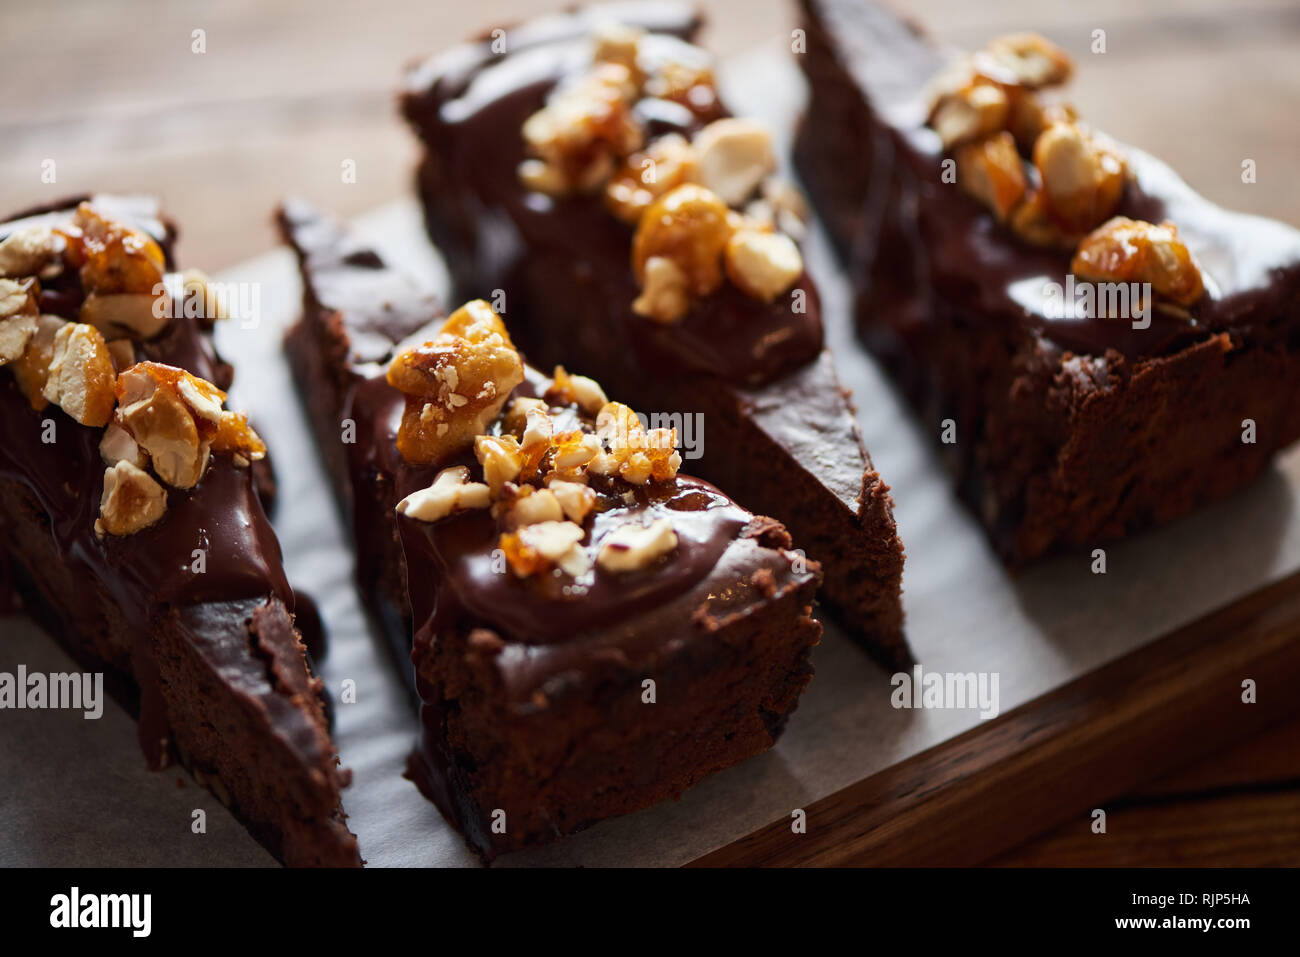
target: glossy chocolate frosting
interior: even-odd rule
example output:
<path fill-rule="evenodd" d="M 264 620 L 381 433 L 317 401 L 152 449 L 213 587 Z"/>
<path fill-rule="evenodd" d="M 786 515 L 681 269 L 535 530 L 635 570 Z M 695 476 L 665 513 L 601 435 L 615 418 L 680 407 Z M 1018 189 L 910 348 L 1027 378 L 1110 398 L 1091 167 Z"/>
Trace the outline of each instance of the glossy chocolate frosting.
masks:
<path fill-rule="evenodd" d="M 165 765 L 167 725 L 152 661 L 151 636 L 158 625 L 157 616 L 172 611 L 197 622 L 205 616 L 198 606 L 247 605 L 247 610 L 276 598 L 292 610 L 295 601 L 284 575 L 278 542 L 256 493 L 252 469 L 236 467 L 229 453 L 213 453 L 200 483 L 191 490 L 168 489 L 166 513 L 158 523 L 130 536 L 97 536 L 94 531 L 103 485 L 104 466 L 98 448 L 104 429 L 81 426 L 52 404 L 37 413 L 20 392 L 12 375 L 0 372 L 0 477 L 19 482 L 29 490 L 49 517 L 51 530 L 67 563 L 84 568 L 87 579 L 98 581 L 114 598 L 139 639 L 131 659 L 140 693 L 139 738 L 153 767 Z M 163 335 L 136 346 L 136 357 L 178 366 L 210 381 L 226 378 L 208 340 L 193 321 L 173 321 Z M 151 199 L 96 196 L 90 199 L 100 211 L 150 232 L 163 247 L 170 265 L 174 232 Z M 73 269 L 42 287 L 42 309 L 75 320 L 82 295 Z M 19 227 L 45 220 L 51 224 L 68 221 L 78 199 L 18 216 L 0 225 L 0 239 Z M 208 649 L 219 668 L 223 654 L 246 659 L 248 648 L 224 647 L 214 641 Z M 282 728 L 303 750 L 311 747 L 312 729 L 305 721 L 300 729 Z M 192 572 L 193 550 L 206 550 L 204 574 Z M 56 441 L 43 441 L 45 419 L 54 422 Z M 240 668 L 227 669 L 231 682 L 242 680 Z M 264 681 L 243 690 L 261 695 Z"/>
<path fill-rule="evenodd" d="M 635 314 L 630 307 L 639 292 L 630 264 L 633 229 L 606 209 L 600 194 L 554 198 L 526 189 L 518 178 L 517 167 L 526 156 L 521 128 L 560 81 L 582 74 L 591 64 L 593 28 L 604 20 L 642 26 L 649 31 L 640 43 L 642 65 L 666 62 L 709 65 L 708 54 L 688 42 L 700 25 L 693 11 L 681 5 L 626 3 L 600 6 L 534 20 L 505 31 L 506 53 L 494 53 L 491 38 L 457 47 L 414 68 L 407 77 L 403 108 L 418 133 L 449 166 L 448 177 L 468 190 L 480 228 L 475 282 L 480 292 L 506 286 L 506 278 L 526 249 L 540 249 L 591 282 L 591 294 L 607 301 L 607 328 L 590 332 L 624 338 L 645 369 L 658 373 L 709 372 L 739 384 L 760 385 L 813 360 L 822 348 L 820 305 L 807 274 L 794 287 L 803 292 L 807 311 L 794 313 L 789 295 L 769 304 L 753 299 L 728 282 L 696 304 L 680 322 L 665 325 Z M 651 138 L 671 131 L 687 136 L 728 113 L 718 101 L 691 110 L 678 103 L 646 97 L 635 107 Z"/>
<path fill-rule="evenodd" d="M 1190 320 L 1152 310 L 1150 328 L 1134 329 L 1130 321 L 1088 316 L 1062 318 L 1048 314 L 1042 289 L 1049 282 L 1065 285 L 1071 253 L 1035 247 L 1018 239 L 975 200 L 941 179 L 942 146 L 936 133 L 926 127 L 928 83 L 957 53 L 939 48 L 885 5 L 857 0 L 809 0 L 808 4 L 868 104 L 872 124 L 860 138 L 866 193 L 852 252 L 856 272 L 867 279 L 858 317 L 864 323 L 886 322 L 923 336 L 926 318 L 941 309 L 1018 324 L 1067 351 L 1101 356 L 1111 349 L 1131 358 L 1167 354 L 1222 330 L 1256 338 L 1300 315 L 1300 232 L 1275 221 L 1226 211 L 1201 198 L 1166 165 L 1137 148 L 1121 146 L 1133 174 L 1116 214 L 1152 222 L 1171 220 L 1203 270 L 1207 294 L 1190 308 Z M 1104 128 L 1104 116 L 1084 118 Z M 845 135 L 841 130 L 816 135 Z"/>
<path fill-rule="evenodd" d="M 805 581 L 815 567 L 795 572 L 786 553 L 760 545 L 746 534 L 755 517 L 707 482 L 685 476 L 645 486 L 591 476 L 600 503 L 584 524 L 593 559 L 600 539 L 620 524 L 670 518 L 678 537 L 678 548 L 646 569 L 618 574 L 594 567 L 589 575 L 576 580 L 558 573 L 519 578 L 495 556 L 501 529 L 487 509 L 462 512 L 431 524 L 395 514 L 395 505 L 405 495 L 428 486 L 441 468 L 462 464 L 470 469 L 472 481 L 481 481 L 481 469 L 470 450 L 430 465 L 407 464 L 395 447 L 405 398 L 383 378 L 388 359 L 404 346 L 433 338 L 443 318 L 425 287 L 384 265 L 382 259 L 336 223 L 300 203 L 288 203 L 281 214 L 282 227 L 301 258 L 307 309 L 338 318 L 349 337 L 358 332 L 346 360 L 350 380 L 342 413 L 357 424 L 356 442 L 346 446 L 353 489 L 376 487 L 366 477 L 380 472 L 390 500 L 372 503 L 354 500 L 354 524 L 376 523 L 376 528 L 357 528 L 360 563 L 375 562 L 380 540 L 396 519 L 405 555 L 408 589 L 417 643 L 486 628 L 509 645 L 496 661 L 511 697 L 523 701 L 548 680 L 610 653 L 631 658 L 680 639 L 682 626 L 703 603 L 726 609 L 761 598 L 749 581 L 761 568 L 770 569 L 777 588 Z M 575 406 L 551 406 L 557 428 L 594 428 L 593 419 Z M 530 367 L 511 397 L 543 395 L 551 379 Z"/>

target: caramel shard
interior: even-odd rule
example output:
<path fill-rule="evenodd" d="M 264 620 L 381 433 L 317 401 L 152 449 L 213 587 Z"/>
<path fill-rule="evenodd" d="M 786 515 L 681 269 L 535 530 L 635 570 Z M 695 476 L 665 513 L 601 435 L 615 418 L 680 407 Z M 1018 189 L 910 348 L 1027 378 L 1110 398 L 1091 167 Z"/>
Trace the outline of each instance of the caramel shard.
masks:
<path fill-rule="evenodd" d="M 95 524 L 95 531 L 101 537 L 106 534 L 120 536 L 133 534 L 161 520 L 166 508 L 166 492 L 152 477 L 130 461 L 121 460 L 105 470 L 99 517 Z"/>

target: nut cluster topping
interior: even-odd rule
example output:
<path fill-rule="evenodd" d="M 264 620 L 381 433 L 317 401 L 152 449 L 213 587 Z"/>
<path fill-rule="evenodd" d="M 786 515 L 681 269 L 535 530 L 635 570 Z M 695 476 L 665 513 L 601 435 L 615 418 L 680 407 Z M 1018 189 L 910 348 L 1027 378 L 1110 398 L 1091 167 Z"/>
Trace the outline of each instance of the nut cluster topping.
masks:
<path fill-rule="evenodd" d="M 523 363 L 500 319 L 484 300 L 474 300 L 459 308 L 447 320 L 434 339 L 402 352 L 392 361 L 387 372 L 387 381 L 407 397 L 397 441 L 398 449 L 407 461 L 430 464 L 472 444 L 499 412 L 511 391 L 524 379 Z"/>
<path fill-rule="evenodd" d="M 518 175 L 528 188 L 555 196 L 603 191 L 605 205 L 613 215 L 636 228 L 632 264 L 641 292 L 632 305 L 635 312 L 663 324 L 680 321 L 698 298 L 714 292 L 727 278 L 750 297 L 770 303 L 796 283 L 804 268 L 799 249 L 786 233 L 802 234 L 807 209 L 793 187 L 771 177 L 776 165 L 771 135 L 763 126 L 742 118 L 721 117 L 711 72 L 699 66 L 671 62 L 642 66 L 640 30 L 614 25 L 596 31 L 594 63 L 590 71 L 558 88 L 543 108 L 524 123 L 523 135 L 530 157 L 521 164 Z M 648 140 L 635 108 L 643 98 L 669 100 L 687 107 L 702 126 L 689 138 L 677 131 Z"/>
<path fill-rule="evenodd" d="M 1181 307 L 1192 304 L 1204 291 L 1200 271 L 1169 223 L 1160 226 L 1116 217 L 1129 176 L 1127 163 L 1116 144 L 1079 121 L 1071 106 L 1040 103 L 1037 92 L 1068 81 L 1073 67 L 1065 52 L 1038 35 L 1025 33 L 996 38 L 984 50 L 944 71 L 935 81 L 929 123 L 956 160 L 958 185 L 1023 240 L 1034 245 L 1075 251 L 1074 272 L 1089 279 L 1150 281 L 1155 292 Z M 1144 245 L 1138 237 L 1152 237 Z"/>
<path fill-rule="evenodd" d="M 104 429 L 98 446 L 106 466 L 100 512 L 94 528 L 99 535 L 129 535 L 157 522 L 165 514 L 168 487 L 190 489 L 200 481 L 212 452 L 229 452 L 237 465 L 246 466 L 265 455 L 266 448 L 243 415 L 223 408 L 227 395 L 211 383 L 175 367 L 136 360 L 136 343 L 158 335 L 176 310 L 157 308 L 161 296 L 168 296 L 163 252 L 151 235 L 105 216 L 90 203 L 81 203 L 67 224 L 28 226 L 0 240 L 0 363 L 11 371 L 22 394 L 38 413 L 52 403 L 82 426 Z M 42 284 L 60 280 L 73 270 L 83 295 L 74 320 L 40 311 Z M 204 281 L 192 275 L 186 285 Z"/>
<path fill-rule="evenodd" d="M 432 484 L 405 497 L 396 508 L 401 515 L 431 523 L 464 511 L 488 509 L 500 530 L 499 545 L 513 574 L 523 577 L 556 572 L 579 580 L 596 565 L 611 571 L 626 571 L 649 566 L 677 545 L 670 522 L 654 523 L 654 535 L 646 539 L 640 526 L 632 525 L 610 532 L 601 543 L 590 543 L 584 523 L 595 512 L 609 508 L 614 495 L 631 495 L 634 487 L 673 480 L 681 463 L 675 428 L 647 429 L 631 408 L 608 400 L 597 382 L 557 367 L 542 396 L 516 396 L 506 405 L 508 390 L 499 395 L 490 416 L 466 403 L 449 409 L 446 434 L 460 437 L 442 445 L 439 456 L 414 460 L 431 465 L 471 449 L 481 469 L 481 480 L 472 476 L 468 465 L 452 465 L 438 472 Z M 425 346 L 401 354 L 389 368 L 406 367 Z M 593 544 L 600 544 L 594 563 L 591 554 Z"/>
<path fill-rule="evenodd" d="M 156 522 L 164 514 L 166 497 L 163 485 L 178 489 L 192 489 L 202 478 L 213 452 L 230 453 L 235 464 L 244 467 L 265 456 L 266 446 L 249 425 L 245 415 L 222 408 L 227 395 L 210 382 L 177 367 L 147 361 L 134 364 L 117 374 L 114 390 L 116 408 L 98 446 L 107 467 L 97 532 L 118 535 L 132 534 Z"/>

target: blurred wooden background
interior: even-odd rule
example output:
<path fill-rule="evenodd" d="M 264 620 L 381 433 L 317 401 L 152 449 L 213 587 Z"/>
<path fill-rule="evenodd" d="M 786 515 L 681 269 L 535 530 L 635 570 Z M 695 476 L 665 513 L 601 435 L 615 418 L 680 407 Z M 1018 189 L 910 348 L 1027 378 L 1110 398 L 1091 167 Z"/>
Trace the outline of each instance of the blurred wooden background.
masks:
<path fill-rule="evenodd" d="M 181 224 L 183 262 L 213 272 L 273 247 L 269 211 L 286 193 L 299 193 L 343 214 L 357 214 L 402 195 L 409 187 L 416 146 L 396 117 L 393 92 L 403 64 L 475 33 L 560 4 L 546 0 L 424 0 L 233 0 L 209 4 L 179 0 L 75 0 L 22 4 L 7 0 L 0 8 L 0 52 L 6 95 L 0 102 L 0 209 L 11 210 L 87 189 L 158 192 Z M 1300 223 L 1300 4 L 1295 0 L 1094 0 L 1086 4 L 1057 0 L 897 0 L 943 39 L 974 48 L 999 32 L 1039 30 L 1071 51 L 1080 67 L 1071 97 L 1099 128 L 1164 157 L 1197 189 L 1219 203 Z M 1153 784 L 1111 814 L 1110 834 L 1099 840 L 1083 820 L 998 859 L 1005 864 L 1300 864 L 1300 727 L 1298 722 L 1237 751 Z M 711 17 L 707 43 L 721 55 L 745 50 L 785 33 L 795 24 L 791 0 L 696 0 Z M 1241 183 L 1241 165 L 1247 158 L 1256 161 L 1257 183 Z M 1088 52 L 1094 30 L 1105 30 L 1106 54 Z M 341 163 L 356 161 L 356 183 L 341 183 Z M 206 52 L 193 52 L 195 30 L 202 30 Z M 55 183 L 42 180 L 53 160 Z"/>

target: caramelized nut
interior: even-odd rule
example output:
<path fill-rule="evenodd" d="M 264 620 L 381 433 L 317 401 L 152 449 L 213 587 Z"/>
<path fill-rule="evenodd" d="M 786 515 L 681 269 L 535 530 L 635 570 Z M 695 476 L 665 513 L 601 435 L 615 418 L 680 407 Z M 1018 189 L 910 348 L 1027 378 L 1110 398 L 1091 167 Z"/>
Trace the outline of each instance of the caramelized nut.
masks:
<path fill-rule="evenodd" d="M 589 414 L 596 414 L 607 404 L 608 400 L 599 384 L 594 380 L 584 376 L 568 374 L 562 366 L 556 366 L 553 375 L 553 383 L 546 389 L 545 396 L 548 401 L 558 404 L 575 404 Z"/>
<path fill-rule="evenodd" d="M 95 531 L 101 537 L 105 534 L 120 536 L 133 534 L 155 523 L 162 518 L 166 509 L 166 492 L 152 477 L 130 461 L 123 459 L 105 470 L 99 517 L 95 524 Z"/>
<path fill-rule="evenodd" d="M 660 517 L 647 527 L 631 524 L 623 525 L 605 537 L 598 554 L 597 563 L 603 569 L 614 572 L 626 572 L 644 569 L 660 557 L 677 548 L 678 538 L 668 519 Z"/>
<path fill-rule="evenodd" d="M 1017 150 L 1015 140 L 1009 132 L 1003 131 L 984 139 L 961 146 L 956 153 L 958 181 L 963 190 L 992 210 L 999 222 L 1003 222 L 1025 194 L 1027 186 L 1022 160 Z"/>
<path fill-rule="evenodd" d="M 549 482 L 548 487 L 560 505 L 566 518 L 580 525 L 595 506 L 597 495 L 591 488 L 578 482 L 563 480 Z"/>
<path fill-rule="evenodd" d="M 1008 96 L 1001 87 L 980 77 L 971 77 L 965 84 L 943 92 L 938 96 L 930 113 L 929 124 L 939 135 L 945 149 L 993 134 L 1006 126 L 1009 112 Z"/>
<path fill-rule="evenodd" d="M 1079 234 L 1066 232 L 1050 215 L 1041 189 L 1036 187 L 1029 190 L 1022 201 L 1012 212 L 1008 223 L 1013 232 L 1022 239 L 1035 246 L 1073 250 L 1078 242 Z"/>
<path fill-rule="evenodd" d="M 246 462 L 262 460 L 266 453 L 266 446 L 249 423 L 246 414 L 223 409 L 210 440 L 212 452 L 232 452 L 236 465 L 242 465 Z"/>
<path fill-rule="evenodd" d="M 1061 48 L 1036 33 L 1015 33 L 996 38 L 987 45 L 985 52 L 1001 67 L 1014 75 L 1019 84 L 1029 89 L 1038 89 L 1067 82 L 1072 74 L 1073 66 L 1071 59 Z"/>
<path fill-rule="evenodd" d="M 40 411 L 48 405 L 44 392 L 48 377 L 48 370 L 53 357 L 55 339 L 59 330 L 66 324 L 64 320 L 56 316 L 44 314 L 38 317 L 36 328 L 21 356 L 8 364 L 19 388 L 33 409 Z"/>
<path fill-rule="evenodd" d="M 561 473 L 571 473 L 587 465 L 601 450 L 600 441 L 595 436 L 580 430 L 572 430 L 554 435 L 551 445 L 551 467 L 553 471 Z"/>
<path fill-rule="evenodd" d="M 642 305 L 636 311 L 662 321 L 674 321 L 684 313 L 680 301 L 683 284 L 687 294 L 695 296 L 708 295 L 722 283 L 722 254 L 733 230 L 733 222 L 729 209 L 716 194 L 698 185 L 683 184 L 656 200 L 644 214 L 634 238 L 632 264 L 638 282 L 643 284 Z M 650 259 L 667 260 L 676 271 L 660 263 L 651 268 Z"/>
<path fill-rule="evenodd" d="M 632 302 L 632 308 L 635 313 L 662 323 L 673 323 L 684 317 L 690 309 L 691 301 L 687 275 L 670 259 L 654 255 L 646 261 L 642 293 Z"/>
<path fill-rule="evenodd" d="M 63 237 L 47 227 L 36 226 L 17 230 L 0 241 L 0 277 L 23 277 L 40 276 L 44 278 L 48 275 L 47 269 L 58 266 L 58 260 L 65 245 Z"/>
<path fill-rule="evenodd" d="M 45 399 L 59 406 L 73 419 L 83 425 L 101 427 L 107 424 L 113 412 L 115 372 L 109 352 L 102 336 L 94 327 L 79 323 L 66 323 L 56 331 L 52 345 L 46 380 L 42 393 Z"/>
<path fill-rule="evenodd" d="M 672 188 L 693 180 L 699 175 L 695 150 L 681 135 L 673 133 L 657 138 L 643 150 L 631 154 L 609 179 L 605 191 L 605 203 L 612 213 L 625 222 L 635 224 L 654 200 Z"/>
<path fill-rule="evenodd" d="M 747 200 L 776 164 L 770 132 L 762 125 L 746 119 L 724 118 L 709 124 L 694 136 L 693 145 L 698 157 L 698 182 L 714 193 L 728 206 L 738 206 Z"/>
<path fill-rule="evenodd" d="M 585 533 L 579 525 L 566 521 L 548 521 L 522 527 L 516 532 L 503 534 L 500 539 L 500 545 L 513 572 L 520 577 L 529 577 L 556 566 L 574 578 L 584 574 L 590 569 L 590 560 L 580 542 Z"/>
<path fill-rule="evenodd" d="M 810 215 L 806 198 L 798 187 L 788 181 L 775 177 L 768 177 L 762 184 L 761 197 L 745 207 L 745 217 L 784 233 L 797 240 L 802 240 L 806 233 Z"/>
<path fill-rule="evenodd" d="M 1082 232 L 1092 229 L 1112 215 L 1119 203 L 1124 189 L 1126 166 L 1117 150 L 1100 138 L 1071 123 L 1054 123 L 1039 136 L 1033 151 L 1034 162 L 1039 171 L 1048 210 L 1067 232 Z"/>
<path fill-rule="evenodd" d="M 593 57 L 594 61 L 621 64 L 636 78 L 640 77 L 637 62 L 641 40 L 645 33 L 645 29 L 616 22 L 606 22 L 598 25 L 593 32 L 594 50 Z"/>
<path fill-rule="evenodd" d="M 402 353 L 391 362 L 386 380 L 407 397 L 397 444 L 402 456 L 411 462 L 432 463 L 472 444 L 501 409 L 512 389 L 524 379 L 523 364 L 500 320 L 485 301 L 475 300 L 455 311 L 434 339 Z"/>
<path fill-rule="evenodd" d="M 490 504 L 490 490 L 486 484 L 469 482 L 469 469 L 463 465 L 442 469 L 429 487 L 412 493 L 401 500 L 397 506 L 398 513 L 424 522 L 433 522 L 460 510 L 487 508 Z"/>
<path fill-rule="evenodd" d="M 20 281 L 0 278 L 0 366 L 12 361 L 22 356 L 37 328 L 39 313 L 35 297 L 36 283 L 31 279 Z"/>
<path fill-rule="evenodd" d="M 135 440 L 127 430 L 115 422 L 109 422 L 99 444 L 99 452 L 106 465 L 112 466 L 121 461 L 126 461 L 140 469 L 147 467 L 148 459 Z"/>
<path fill-rule="evenodd" d="M 528 150 L 542 165 L 531 164 L 520 172 L 528 178 L 527 186 L 557 193 L 597 188 L 613 171 L 615 158 L 625 156 L 640 148 L 645 134 L 630 110 L 636 92 L 635 78 L 626 65 L 606 62 L 598 64 L 578 81 L 558 88 L 543 108 L 525 121 L 522 132 Z"/>
<path fill-rule="evenodd" d="M 117 372 L 121 372 L 135 364 L 136 360 L 134 343 L 130 339 L 122 338 L 108 341 L 107 346 Z"/>
<path fill-rule="evenodd" d="M 1070 104 L 1055 104 L 1043 105 L 1031 91 L 1014 88 L 1008 92 L 1010 105 L 1007 128 L 1015 138 L 1017 147 L 1024 155 L 1031 155 L 1038 138 L 1049 127 L 1058 123 L 1076 124 L 1079 115 Z"/>
<path fill-rule="evenodd" d="M 1095 281 L 1126 282 L 1130 281 L 1150 283 L 1156 293 L 1182 306 L 1191 305 L 1203 295 L 1204 287 L 1201 272 L 1185 244 L 1178 239 L 1176 227 L 1170 221 L 1158 225 L 1116 216 L 1085 237 L 1073 257 L 1071 270 L 1078 277 Z"/>
<path fill-rule="evenodd" d="M 691 64 L 678 61 L 669 61 L 657 67 L 653 73 L 644 80 L 643 91 L 645 96 L 674 102 L 685 106 L 698 116 L 716 115 L 718 105 L 715 79 L 711 69 L 702 64 Z"/>
<path fill-rule="evenodd" d="M 187 489 L 197 484 L 209 460 L 210 443 L 202 438 L 193 412 L 180 393 L 177 383 L 183 374 L 182 370 L 152 362 L 142 362 L 133 366 L 117 377 L 116 393 L 118 402 L 117 421 L 150 457 L 154 471 L 163 482 L 175 488 Z"/>
<path fill-rule="evenodd" d="M 70 232 L 67 259 L 80 268 L 80 277 L 87 294 L 81 308 L 81 320 L 109 334 L 123 330 L 141 338 L 149 338 L 161 331 L 168 321 L 166 310 L 157 308 L 159 298 L 169 295 L 163 288 L 165 261 L 161 248 L 147 233 L 103 216 L 88 203 L 82 203 L 77 209 Z"/>
<path fill-rule="evenodd" d="M 559 500 L 550 488 L 540 489 L 525 485 L 516 488 L 514 495 L 505 503 L 504 516 L 509 527 L 515 528 L 547 522 L 558 522 L 563 520 L 565 516 Z"/>
<path fill-rule="evenodd" d="M 82 304 L 79 314 L 80 321 L 94 326 L 106 336 L 115 338 L 126 335 L 139 340 L 147 340 L 159 334 L 167 325 L 170 319 L 166 310 L 158 307 L 158 299 L 151 294 L 135 293 L 90 293 Z"/>
<path fill-rule="evenodd" d="M 480 435 L 475 438 L 475 455 L 483 469 L 484 478 L 494 497 L 500 495 L 505 483 L 514 481 L 520 473 L 524 460 L 518 439 L 512 435 L 494 436 Z"/>
<path fill-rule="evenodd" d="M 795 283 L 803 272 L 803 261 L 797 245 L 787 235 L 750 228 L 741 228 L 732 234 L 726 246 L 725 255 L 726 274 L 734 284 L 749 296 L 765 302 L 772 302 Z"/>
<path fill-rule="evenodd" d="M 647 432 L 634 412 L 622 403 L 608 403 L 597 417 L 597 436 L 606 450 L 594 456 L 588 466 L 588 471 L 601 475 L 618 475 L 632 484 L 644 484 L 651 480 L 664 481 L 675 476 L 682 460 L 676 449 L 677 438 L 675 429 L 655 429 Z"/>

